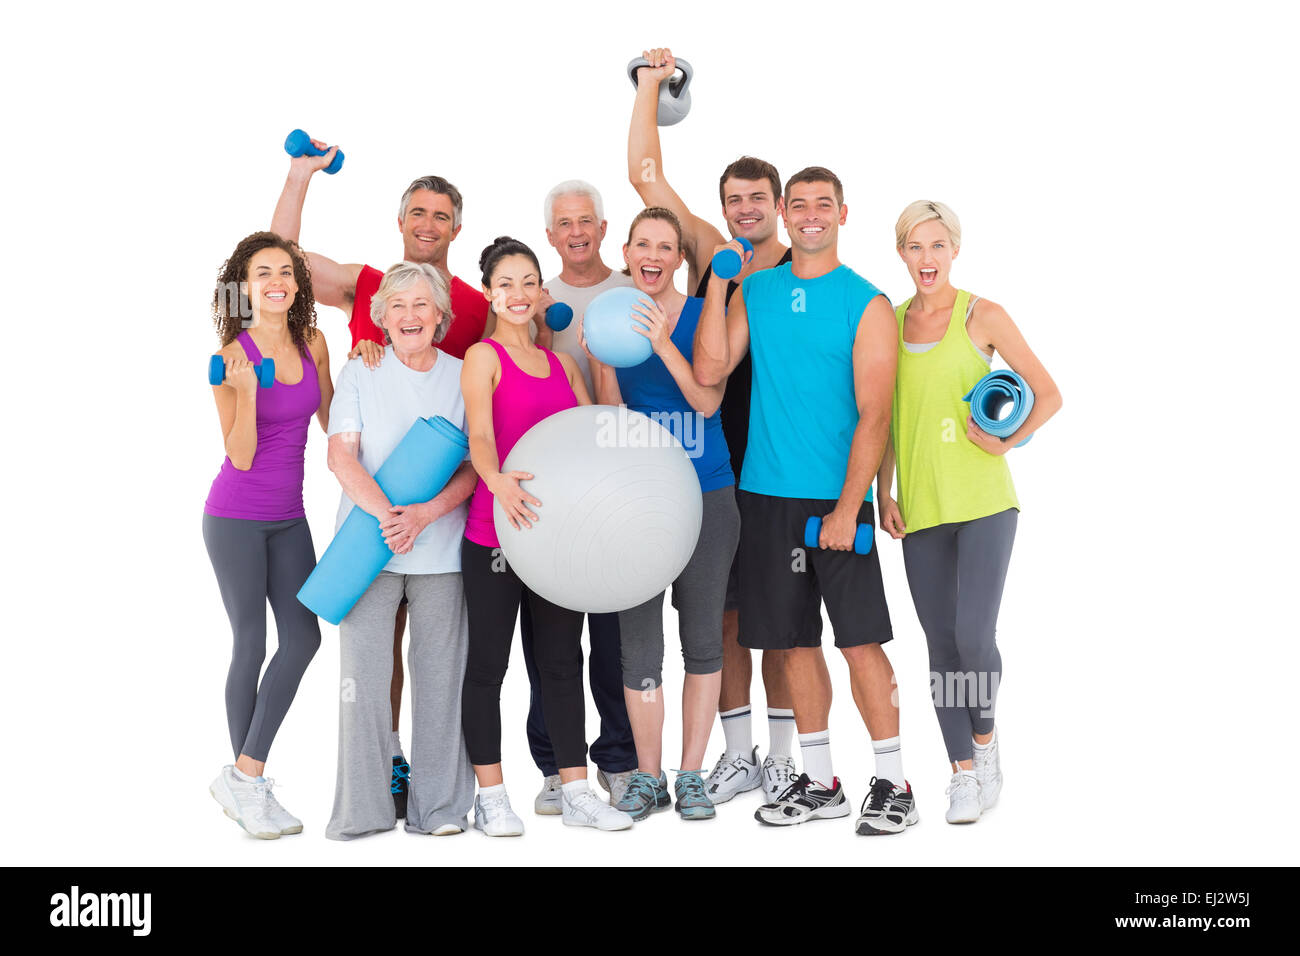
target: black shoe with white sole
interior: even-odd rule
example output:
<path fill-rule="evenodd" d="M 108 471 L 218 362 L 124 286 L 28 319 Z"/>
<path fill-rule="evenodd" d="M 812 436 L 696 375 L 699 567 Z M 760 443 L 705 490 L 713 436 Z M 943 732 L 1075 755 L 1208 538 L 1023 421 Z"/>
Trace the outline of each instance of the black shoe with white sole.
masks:
<path fill-rule="evenodd" d="M 775 802 L 761 806 L 755 813 L 755 819 L 762 823 L 775 826 L 788 826 L 819 819 L 841 818 L 850 814 L 851 808 L 837 776 L 830 788 L 810 779 L 807 774 L 801 774 L 781 795 Z"/>
<path fill-rule="evenodd" d="M 903 832 L 906 828 L 919 822 L 919 816 L 910 784 L 904 783 L 905 789 L 890 782 L 873 777 L 870 784 L 870 791 L 863 804 L 856 825 L 856 832 L 860 835 L 883 835 Z"/>

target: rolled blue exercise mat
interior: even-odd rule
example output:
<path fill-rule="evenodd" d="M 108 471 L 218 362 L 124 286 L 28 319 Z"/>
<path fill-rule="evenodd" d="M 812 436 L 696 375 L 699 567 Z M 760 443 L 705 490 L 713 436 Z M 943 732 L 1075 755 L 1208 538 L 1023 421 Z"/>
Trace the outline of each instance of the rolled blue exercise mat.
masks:
<path fill-rule="evenodd" d="M 323 619 L 336 626 L 345 617 L 394 555 L 383 538 L 378 519 L 354 505 L 326 551 L 297 595 L 299 601 Z M 390 501 L 396 505 L 407 505 L 430 500 L 442 490 L 465 457 L 469 445 L 466 433 L 439 415 L 433 418 L 418 418 L 373 477 Z"/>
<path fill-rule="evenodd" d="M 963 401 L 969 402 L 973 419 L 976 425 L 989 434 L 1001 438 L 1009 437 L 1019 429 L 1031 412 L 1034 404 L 1034 394 L 1023 378 L 1013 370 L 1002 369 L 989 372 L 963 397 Z M 1032 437 L 1032 433 L 1014 447 L 1024 446 Z M 1009 404 L 1011 409 L 1005 417 L 999 417 Z"/>

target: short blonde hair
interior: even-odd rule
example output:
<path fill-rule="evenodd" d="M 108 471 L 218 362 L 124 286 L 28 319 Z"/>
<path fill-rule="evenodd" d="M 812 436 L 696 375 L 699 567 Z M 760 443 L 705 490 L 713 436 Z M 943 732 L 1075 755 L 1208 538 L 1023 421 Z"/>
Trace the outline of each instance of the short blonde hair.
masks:
<path fill-rule="evenodd" d="M 919 200 L 909 204 L 903 211 L 896 224 L 896 236 L 897 248 L 902 249 L 908 236 L 914 228 L 927 221 L 938 220 L 947 230 L 955 249 L 961 246 L 961 228 L 958 218 L 951 208 L 940 202 L 924 200 Z"/>
<path fill-rule="evenodd" d="M 373 323 L 384 332 L 386 342 L 391 341 L 381 321 L 386 311 L 388 300 L 397 293 L 406 291 L 422 280 L 429 285 L 434 305 L 441 311 L 442 317 L 434 333 L 433 342 L 442 342 L 453 319 L 448 281 L 439 270 L 428 264 L 407 261 L 398 263 L 390 267 L 384 275 L 379 287 L 371 299 L 370 314 Z"/>

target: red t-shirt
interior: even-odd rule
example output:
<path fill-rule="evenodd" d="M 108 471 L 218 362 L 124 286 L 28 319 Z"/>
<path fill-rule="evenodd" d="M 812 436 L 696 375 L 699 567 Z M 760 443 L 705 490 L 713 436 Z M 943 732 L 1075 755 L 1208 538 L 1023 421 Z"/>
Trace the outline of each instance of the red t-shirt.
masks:
<path fill-rule="evenodd" d="M 453 319 L 445 337 L 436 347 L 447 353 L 462 360 L 469 347 L 480 340 L 485 329 L 488 305 L 481 292 L 453 275 L 450 286 Z M 384 345 L 384 333 L 372 320 L 370 314 L 372 297 L 381 284 L 384 272 L 366 265 L 358 276 L 349 328 L 351 332 L 353 349 L 363 338 Z"/>

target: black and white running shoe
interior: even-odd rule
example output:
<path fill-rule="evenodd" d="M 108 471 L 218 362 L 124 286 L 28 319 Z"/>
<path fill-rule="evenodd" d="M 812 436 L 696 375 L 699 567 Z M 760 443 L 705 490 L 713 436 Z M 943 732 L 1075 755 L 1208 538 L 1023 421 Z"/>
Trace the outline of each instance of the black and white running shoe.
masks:
<path fill-rule="evenodd" d="M 873 777 L 870 784 L 870 791 L 863 804 L 856 825 L 857 835 L 883 835 L 903 832 L 906 828 L 919 822 L 919 816 L 910 784 L 905 783 L 906 790 L 890 782 Z"/>
<path fill-rule="evenodd" d="M 819 819 L 841 818 L 851 814 L 851 807 L 838 778 L 834 779 L 832 787 L 828 788 L 813 780 L 806 774 L 801 774 L 780 796 L 775 802 L 762 805 L 755 813 L 755 819 L 762 823 L 775 826 L 788 826 Z"/>

